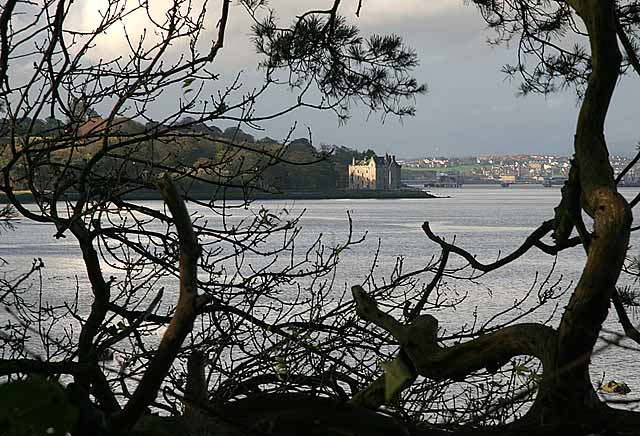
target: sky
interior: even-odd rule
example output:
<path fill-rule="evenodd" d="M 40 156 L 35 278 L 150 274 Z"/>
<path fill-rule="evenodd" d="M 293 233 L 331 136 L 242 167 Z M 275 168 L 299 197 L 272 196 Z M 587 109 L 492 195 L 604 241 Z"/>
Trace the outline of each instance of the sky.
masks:
<path fill-rule="evenodd" d="M 500 70 L 505 63 L 515 63 L 516 52 L 506 47 L 490 47 L 486 41 L 491 34 L 475 7 L 466 5 L 462 0 L 375 0 L 366 2 L 358 23 L 364 33 L 396 33 L 402 35 L 407 43 L 417 51 L 421 64 L 414 74 L 418 80 L 428 85 L 428 93 L 416 99 L 416 117 L 400 120 L 389 116 L 382 124 L 378 115 L 371 115 L 363 108 L 353 111 L 352 118 L 345 126 L 339 126 L 333 114 L 304 112 L 274 123 L 280 135 L 295 120 L 312 128 L 315 142 L 345 145 L 392 153 L 404 158 L 434 155 L 451 155 L 529 153 L 571 154 L 579 101 L 573 91 L 546 96 L 517 96 L 518 82 L 509 80 Z M 637 103 L 640 99 L 640 79 L 630 76 L 622 80 L 616 92 L 606 127 L 607 140 L 613 153 L 632 153 L 640 138 L 640 131 L 636 129 Z M 271 1 L 273 7 L 290 7 L 295 1 Z"/>
<path fill-rule="evenodd" d="M 402 118 L 388 117 L 383 120 L 379 114 L 370 114 L 365 107 L 354 107 L 351 119 L 345 124 L 340 124 L 334 113 L 302 110 L 263 125 L 263 131 L 244 130 L 258 137 L 284 138 L 294 122 L 298 127 L 293 136 L 307 136 L 311 130 L 314 144 L 338 144 L 360 149 L 372 148 L 380 153 L 388 152 L 402 158 L 429 156 L 456 156 L 486 154 L 571 154 L 573 137 L 579 102 L 573 92 L 565 92 L 546 96 L 517 97 L 518 82 L 508 80 L 500 70 L 505 63 L 515 63 L 515 51 L 506 47 L 490 47 L 486 41 L 491 35 L 476 8 L 461 0 L 365 0 L 360 19 L 354 16 L 357 0 L 343 0 L 343 12 L 359 26 L 364 35 L 375 33 L 394 33 L 402 35 L 406 43 L 416 50 L 421 63 L 414 73 L 418 81 L 427 84 L 429 92 L 416 98 L 416 116 Z M 260 74 L 256 69 L 257 58 L 251 46 L 248 17 L 240 7 L 233 6 L 225 45 L 216 64 L 217 71 L 229 80 L 242 70 L 242 82 L 249 88 L 260 83 Z M 640 131 L 635 128 L 638 114 L 635 102 L 640 101 L 640 79 L 630 76 L 622 80 L 616 92 L 606 127 L 607 139 L 612 152 L 631 154 L 640 139 Z M 269 4 L 277 11 L 283 23 L 303 10 L 330 5 L 330 0 L 272 0 Z M 127 48 L 123 33 L 116 31 L 100 36 L 92 56 L 105 57 L 125 53 Z M 84 0 L 74 11 L 71 17 L 76 26 L 89 28 L 97 22 L 98 12 L 109 0 Z M 123 24 L 130 36 L 144 27 L 146 17 L 133 15 Z M 269 94 L 268 108 L 286 104 L 293 97 L 286 91 Z M 218 1 L 212 2 L 207 11 L 207 23 L 217 23 Z M 159 17 L 171 0 L 154 0 L 154 7 Z M 163 97 L 168 104 L 178 96 L 168 93 Z M 215 26 L 209 26 L 207 35 L 213 40 Z M 161 103 L 154 109 L 161 116 Z M 193 0 L 196 6 L 204 0 Z"/>

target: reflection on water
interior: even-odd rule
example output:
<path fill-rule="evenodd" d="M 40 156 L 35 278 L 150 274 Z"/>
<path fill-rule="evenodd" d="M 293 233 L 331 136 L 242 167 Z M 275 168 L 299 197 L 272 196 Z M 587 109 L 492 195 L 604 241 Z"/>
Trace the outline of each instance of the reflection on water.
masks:
<path fill-rule="evenodd" d="M 307 209 L 302 220 L 303 230 L 297 243 L 301 250 L 313 243 L 321 233 L 326 245 L 335 245 L 344 241 L 349 233 L 347 210 L 352 216 L 355 236 L 367 233 L 366 242 L 342 253 L 336 283 L 337 291 L 362 282 L 368 274 L 379 243 L 381 251 L 376 270 L 377 277 L 389 276 L 399 255 L 403 257 L 405 270 L 422 267 L 439 252 L 438 247 L 427 239 L 420 228 L 424 220 L 432 223 L 432 230 L 448 241 L 453 241 L 475 254 L 481 261 L 491 262 L 517 248 L 531 231 L 551 217 L 560 197 L 558 188 L 524 187 L 501 188 L 465 187 L 461 189 L 440 189 L 432 191 L 437 195 L 451 198 L 392 200 L 363 200 L 263 201 L 259 204 L 271 210 L 286 207 L 292 216 Z M 9 262 L 8 270 L 19 270 L 29 265 L 34 257 L 41 257 L 47 267 L 44 286 L 54 290 L 59 298 L 73 298 L 77 276 L 82 303 L 87 304 L 90 293 L 79 252 L 72 238 L 55 240 L 53 227 L 24 221 L 18 223 L 16 231 L 0 235 L 0 256 Z M 443 328 L 451 332 L 477 312 L 480 322 L 509 306 L 535 283 L 536 272 L 543 276 L 551 270 L 554 259 L 535 249 L 518 262 L 482 277 L 477 285 L 470 288 L 466 282 L 460 283 L 459 293 L 469 292 L 467 301 L 454 312 L 448 311 L 437 314 Z M 640 390 L 640 365 L 625 352 L 616 351 L 594 357 L 593 380 L 600 380 L 605 371 L 607 379 L 624 380 L 634 390 Z M 552 278 L 561 278 L 566 285 L 577 280 L 585 258 L 580 247 L 565 251 L 558 260 Z M 190 205 L 190 210 L 199 212 L 212 223 L 219 219 L 210 212 Z M 606 323 L 606 328 L 620 332 L 613 312 Z M 250 216 L 251 210 L 238 209 L 233 212 L 235 219 Z M 635 195 L 639 189 L 629 188 L 621 190 L 628 197 Z M 147 200 L 146 206 L 160 208 L 161 202 Z M 544 312 L 530 319 L 541 321 L 546 317 Z M 632 237 L 632 256 L 638 240 Z M 118 273 L 107 269 L 107 274 Z M 560 301 L 560 307 L 567 303 Z"/>

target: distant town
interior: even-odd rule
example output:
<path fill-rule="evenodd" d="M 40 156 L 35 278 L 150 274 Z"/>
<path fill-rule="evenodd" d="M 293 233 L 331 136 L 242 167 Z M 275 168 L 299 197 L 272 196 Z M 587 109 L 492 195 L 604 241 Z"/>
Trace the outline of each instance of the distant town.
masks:
<path fill-rule="evenodd" d="M 519 155 L 491 155 L 460 157 L 429 157 L 414 159 L 397 160 L 398 164 L 402 166 L 401 175 L 403 183 L 410 184 L 423 184 L 427 186 L 455 187 L 465 184 L 500 184 L 506 186 L 517 183 L 527 184 L 562 185 L 567 178 L 571 164 L 569 156 L 537 155 Z M 635 166 L 622 178 L 621 185 L 632 186 L 640 186 L 640 167 Z M 628 157 L 612 155 L 610 159 L 615 174 L 619 174 L 628 166 L 632 159 Z"/>

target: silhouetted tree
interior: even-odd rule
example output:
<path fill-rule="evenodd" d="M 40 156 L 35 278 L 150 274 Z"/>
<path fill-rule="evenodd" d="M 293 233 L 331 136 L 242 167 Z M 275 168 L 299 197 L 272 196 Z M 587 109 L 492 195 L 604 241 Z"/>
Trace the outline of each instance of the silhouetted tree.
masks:
<path fill-rule="evenodd" d="M 92 37 L 119 22 L 125 12 L 112 1 L 98 28 L 82 39 L 66 20 L 71 6 L 62 0 L 20 4 L 20 19 L 13 17 L 19 1 L 7 0 L 0 15 L 0 98 L 5 106 L 11 142 L 4 146 L 1 189 L 22 218 L 56 226 L 56 237 L 74 237 L 81 251 L 90 287 L 77 292 L 91 296 L 91 308 L 85 311 L 70 302 L 49 307 L 30 297 L 24 282 L 44 268 L 37 260 L 23 275 L 0 282 L 0 301 L 15 308 L 1 335 L 0 375 L 14 379 L 29 374 L 73 377 L 65 393 L 76 412 L 73 433 L 148 431 L 155 435 L 212 432 L 317 434 L 441 434 L 453 432 L 578 434 L 638 432 L 638 414 L 609 407 L 598 398 L 588 373 L 590 361 L 612 302 L 627 337 L 640 338 L 624 308 L 634 297 L 615 289 L 628 249 L 633 207 L 640 201 L 640 195 L 628 203 L 619 193 L 609 159 L 603 128 L 613 92 L 622 74 L 640 70 L 636 49 L 640 7 L 636 1 L 590 0 L 473 0 L 487 22 L 497 33 L 494 42 L 518 41 L 519 63 L 504 70 L 522 79 L 521 93 L 546 93 L 573 86 L 582 100 L 576 129 L 574 162 L 558 208 L 514 252 L 488 263 L 435 234 L 427 222 L 422 226 L 427 238 L 441 248 L 441 254 L 417 271 L 406 271 L 401 258 L 387 281 L 352 286 L 353 301 L 335 291 L 331 274 L 341 252 L 359 240 L 350 236 L 340 247 L 325 247 L 318 241 L 296 258 L 297 217 L 259 207 L 246 213 L 225 201 L 227 189 L 260 189 L 263 171 L 286 160 L 286 145 L 249 142 L 240 129 L 300 107 L 332 110 L 345 121 L 351 101 L 401 116 L 415 112 L 406 100 L 425 90 L 408 74 L 418 61 L 398 36 L 362 38 L 357 28 L 340 15 L 340 0 L 297 17 L 291 26 L 281 27 L 262 1 L 240 1 L 254 21 L 253 34 L 265 74 L 264 87 L 240 94 L 237 82 L 205 99 L 204 83 L 219 78 L 208 68 L 222 49 L 231 2 L 223 1 L 215 41 L 200 53 L 204 12 L 193 19 L 183 16 L 184 1 L 175 1 L 158 27 L 163 38 L 149 46 L 129 44 L 131 61 L 80 62 L 93 45 Z M 464 304 L 464 298 L 445 299 L 452 281 L 468 270 L 464 285 L 522 258 L 533 248 L 554 256 L 575 245 L 584 246 L 586 264 L 557 325 L 522 322 L 523 317 L 558 300 L 560 287 L 547 277 L 483 325 L 463 322 L 458 332 L 442 332 L 434 315 L 443 306 Z M 185 100 L 160 122 L 132 135 L 116 130 L 122 119 L 146 118 L 147 108 L 171 85 L 181 88 Z M 211 138 L 207 134 L 186 127 L 223 119 L 238 122 L 217 139 L 212 155 L 191 165 L 179 159 L 186 140 Z M 274 74 L 281 68 L 298 97 L 292 106 L 257 115 L 255 102 L 275 83 Z M 65 134 L 58 137 L 33 136 L 34 120 L 51 108 L 70 119 Z M 80 334 L 52 336 L 38 329 L 46 354 L 33 356 L 30 336 L 36 325 L 53 327 L 76 319 Z M 86 126 L 79 118 L 77 101 L 110 106 L 102 122 Z M 160 210 L 130 200 L 128 194 L 157 189 L 166 205 Z M 25 57 L 24 43 L 36 68 L 31 77 L 16 77 L 9 64 Z M 170 47 L 183 40 L 191 50 L 176 61 L 164 62 Z M 203 202 L 190 195 L 189 186 L 208 182 L 211 198 Z M 28 188 L 37 207 L 28 207 L 15 190 L 18 185 Z M 98 362 L 115 351 L 121 360 L 109 370 Z M 462 380 L 467 386 L 452 397 L 443 394 Z M 170 289 L 177 289 L 177 301 L 167 302 Z M 366 1 L 357 1 L 356 11 L 366 13 Z M 589 229 L 583 220 L 583 212 L 594 220 Z M 107 278 L 105 265 L 119 272 Z M 307 151 L 311 145 L 300 141 L 295 146 Z M 37 385 L 54 393 L 60 386 Z M 134 7 L 150 14 L 146 2 Z"/>
<path fill-rule="evenodd" d="M 87 280 L 74 289 L 87 306 L 30 283 L 45 267 L 39 258 L 25 273 L 5 276 L 0 282 L 0 302 L 11 310 L 2 316 L 0 375 L 6 382 L 0 404 L 0 427 L 14 433 L 49 430 L 57 434 L 127 434 L 147 428 L 154 434 L 176 434 L 234 427 L 236 432 L 249 431 L 240 418 L 222 422 L 214 412 L 251 392 L 286 392 L 312 389 L 335 396 L 347 394 L 337 383 L 364 384 L 367 374 L 345 363 L 354 347 L 336 351 L 339 327 L 326 329 L 322 316 L 340 320 L 345 315 L 331 312 L 331 301 L 341 301 L 334 293 L 331 273 L 341 251 L 359 240 L 351 237 L 336 247 L 325 247 L 319 240 L 304 249 L 295 244 L 299 215 L 227 202 L 228 191 L 247 193 L 263 187 L 261 177 L 266 168 L 286 162 L 284 145 L 258 146 L 241 130 L 305 105 L 346 115 L 344 107 L 352 98 L 370 102 L 371 106 L 402 115 L 410 110 L 400 104 L 424 89 L 408 76 L 417 59 L 395 36 L 391 45 L 376 37 L 365 38 L 339 16 L 336 9 L 310 12 L 295 19 L 291 27 L 280 29 L 263 2 L 239 1 L 255 22 L 253 30 L 264 73 L 264 84 L 256 89 L 241 89 L 239 79 L 220 90 L 215 64 L 224 44 L 232 1 L 222 0 L 216 23 L 204 22 L 210 4 L 174 0 L 158 19 L 153 2 L 127 3 L 111 0 L 100 5 L 95 26 L 73 23 L 78 3 L 56 0 L 33 3 L 9 0 L 0 5 L 0 101 L 3 105 L 8 141 L 1 144 L 0 190 L 22 219 L 53 226 L 55 239 L 72 238 L 80 250 Z M 273 78 L 282 69 L 297 97 L 292 105 L 258 113 L 256 103 L 281 82 Z M 127 51 L 108 60 L 100 50 L 100 37 L 105 34 L 125 37 Z M 179 102 L 164 104 L 162 119 L 152 123 L 147 111 L 171 90 L 183 93 Z M 120 30 L 130 13 L 149 17 L 148 28 Z M 206 125 L 216 120 L 231 120 L 237 124 L 215 139 Z M 161 208 L 132 200 L 156 191 L 165 202 Z M 208 185 L 206 200 L 194 195 L 193 185 Z M 55 409 L 34 399 L 48 398 L 65 407 Z M 215 28 L 214 42 L 202 32 L 204 26 Z M 295 41 L 293 52 L 283 52 L 285 41 Z M 186 156 L 185 150 L 197 150 L 201 157 Z M 34 66 L 32 70 L 14 69 L 19 64 Z M 99 107 L 104 115 L 97 118 L 91 108 Z M 28 401 L 14 402 L 19 391 Z M 345 81 L 347 69 L 357 75 Z M 332 67 L 325 62 L 332 59 L 341 63 Z M 63 396 L 57 379 L 66 384 Z M 56 119 L 66 119 L 63 130 Z M 150 414 L 162 410 L 163 418 Z M 129 32 L 142 31 L 135 39 Z"/>
<path fill-rule="evenodd" d="M 616 286 L 627 253 L 632 217 L 632 209 L 640 200 L 639 196 L 628 203 L 616 188 L 621 176 L 615 177 L 610 163 L 604 132 L 604 124 L 613 93 L 622 75 L 631 70 L 640 73 L 637 53 L 638 3 L 634 1 L 603 1 L 581 0 L 553 1 L 506 0 L 488 1 L 474 0 L 485 20 L 497 32 L 493 43 L 517 41 L 519 63 L 504 68 L 506 72 L 522 79 L 521 93 L 545 93 L 573 86 L 581 100 L 574 143 L 575 153 L 569 178 L 562 191 L 562 200 L 551 217 L 526 239 L 518 250 L 492 263 L 482 263 L 470 253 L 445 241 L 434 234 L 427 223 L 423 227 L 428 237 L 442 247 L 443 266 L 450 255 L 461 256 L 470 267 L 483 273 L 488 273 L 519 259 L 532 249 L 539 249 L 551 255 L 560 255 L 567 248 L 581 244 L 586 252 L 586 265 L 557 326 L 551 327 L 540 324 L 515 324 L 488 332 L 480 331 L 471 334 L 475 339 L 444 347 L 438 337 L 437 321 L 432 315 L 420 315 L 420 304 L 412 308 L 410 317 L 402 322 L 378 309 L 375 300 L 358 287 L 354 289 L 360 316 L 394 336 L 402 348 L 394 365 L 406 367 L 404 383 L 398 386 L 398 392 L 413 383 L 419 375 L 429 380 L 462 379 L 483 368 L 494 370 L 519 355 L 534 356 L 542 362 L 543 370 L 531 408 L 507 428 L 511 430 L 586 433 L 635 431 L 638 416 L 630 411 L 609 408 L 599 398 L 589 377 L 589 364 L 611 303 L 615 308 L 625 334 L 637 341 L 638 335 L 629 320 Z M 361 404 L 377 407 L 385 402 L 385 390 L 380 381 L 359 397 Z M 594 220 L 590 230 L 583 221 L 583 212 Z M 542 241 L 546 235 L 553 235 L 552 244 Z"/>

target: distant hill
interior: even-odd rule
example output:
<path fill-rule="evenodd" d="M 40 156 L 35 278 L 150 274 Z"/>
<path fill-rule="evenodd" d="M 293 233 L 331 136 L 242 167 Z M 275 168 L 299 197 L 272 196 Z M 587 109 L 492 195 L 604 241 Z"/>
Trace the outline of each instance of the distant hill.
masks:
<path fill-rule="evenodd" d="M 265 190 L 277 192 L 297 191 L 324 192 L 347 188 L 348 182 L 348 166 L 353 159 L 360 160 L 376 154 L 371 150 L 360 151 L 339 145 L 322 145 L 319 150 L 306 138 L 298 138 L 283 144 L 267 136 L 258 139 L 236 126 L 223 129 L 199 121 L 191 117 L 183 117 L 172 130 L 160 123 L 152 121 L 144 123 L 123 117 L 116 118 L 111 124 L 94 112 L 83 121 L 65 122 L 52 118 L 41 120 L 23 119 L 13 133 L 19 137 L 30 131 L 32 138 L 57 139 L 69 134 L 79 138 L 77 147 L 54 153 L 62 161 L 71 158 L 78 169 L 99 150 L 106 134 L 109 141 L 126 143 L 93 170 L 106 174 L 117 171 L 123 177 L 143 177 L 150 178 L 160 171 L 157 167 L 163 165 L 178 166 L 204 180 L 242 186 L 248 184 Z M 11 135 L 10 122 L 0 117 L 0 138 Z M 127 156 L 135 157 L 137 163 L 127 162 Z"/>

